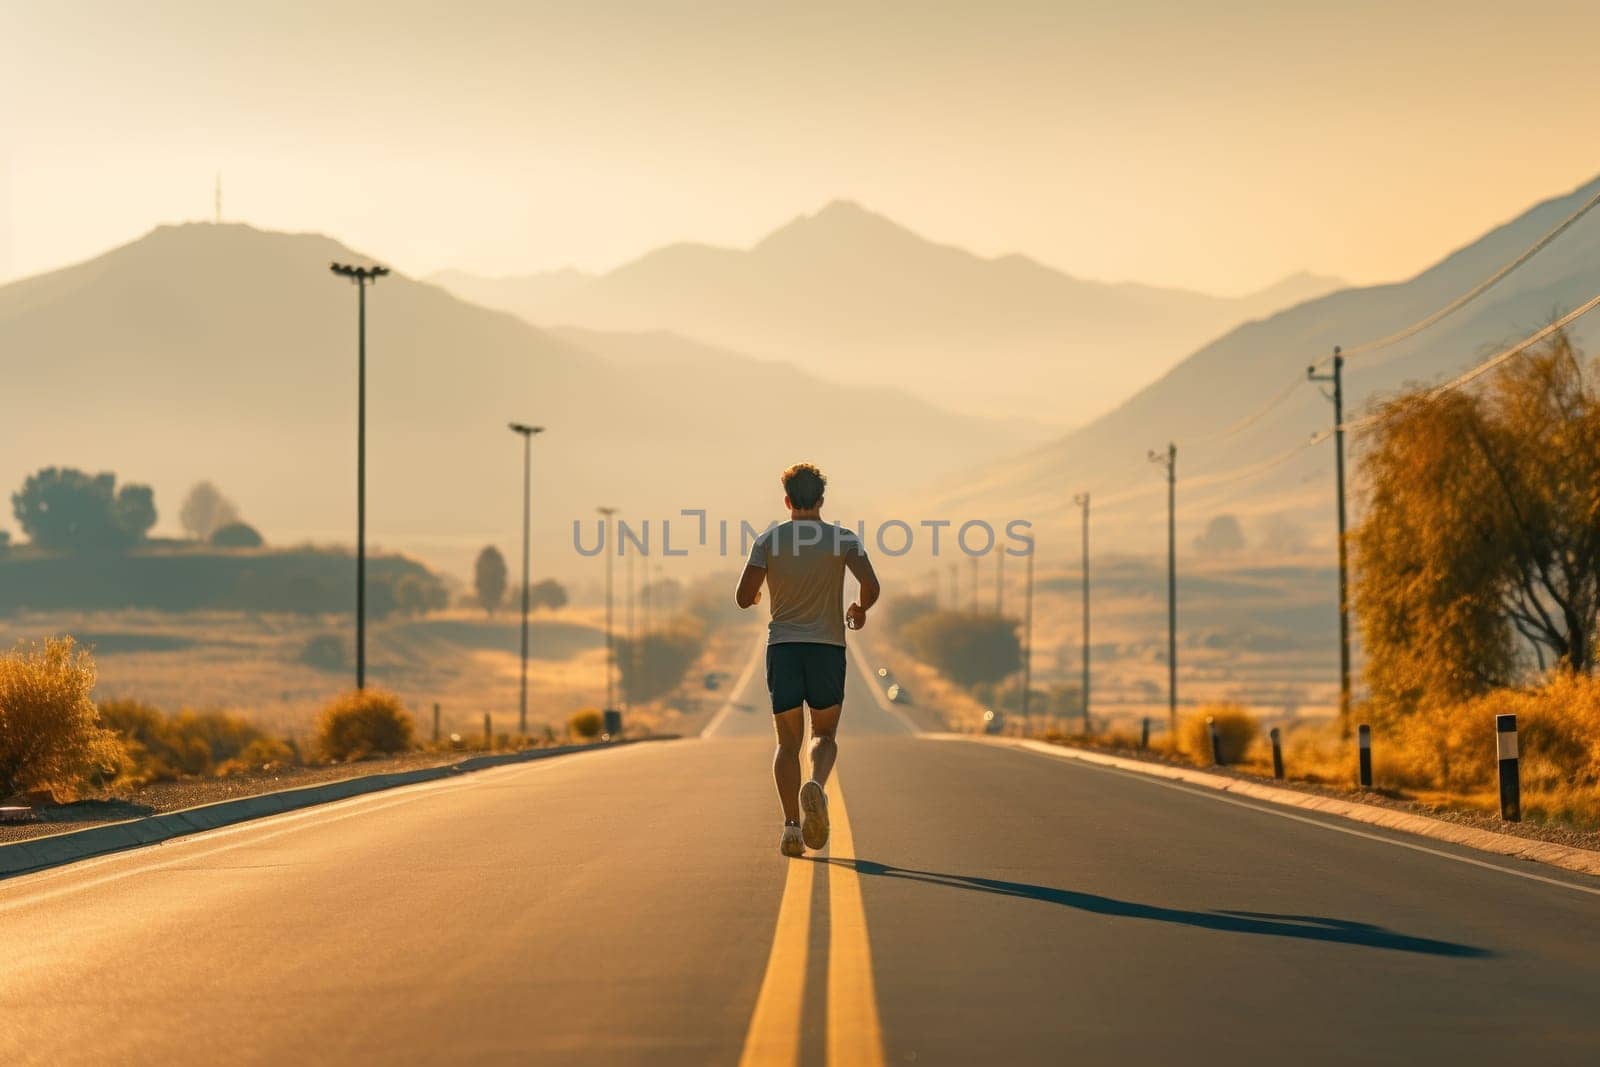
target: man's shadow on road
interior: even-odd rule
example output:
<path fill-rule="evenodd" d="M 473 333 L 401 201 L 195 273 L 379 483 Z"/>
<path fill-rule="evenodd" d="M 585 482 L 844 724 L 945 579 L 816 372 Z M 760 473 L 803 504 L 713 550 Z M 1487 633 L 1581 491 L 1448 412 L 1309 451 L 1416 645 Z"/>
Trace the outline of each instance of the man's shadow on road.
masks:
<path fill-rule="evenodd" d="M 1050 903 L 1091 913 L 1163 922 L 1223 932 L 1265 935 L 1361 946 L 1430 955 L 1464 958 L 1488 958 L 1494 953 L 1475 946 L 1405 935 L 1366 923 L 1315 916 L 1243 911 L 1191 911 L 1138 903 L 1076 891 L 989 878 L 906 869 L 863 859 L 809 857 L 813 862 L 850 868 L 860 875 L 891 878 Z"/>

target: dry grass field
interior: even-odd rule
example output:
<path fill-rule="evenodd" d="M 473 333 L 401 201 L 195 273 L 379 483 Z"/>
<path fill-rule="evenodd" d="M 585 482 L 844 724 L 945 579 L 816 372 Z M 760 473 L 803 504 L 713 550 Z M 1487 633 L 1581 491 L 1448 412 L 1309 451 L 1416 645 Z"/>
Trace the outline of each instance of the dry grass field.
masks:
<path fill-rule="evenodd" d="M 1246 556 L 1194 559 L 1179 546 L 1178 671 L 1180 711 L 1212 703 L 1240 704 L 1266 720 L 1325 719 L 1337 706 L 1338 660 L 1335 568 L 1318 558 Z M 1106 552 L 1092 561 L 1092 708 L 1097 724 L 1127 724 L 1149 714 L 1154 732 L 1162 732 L 1167 719 L 1167 591 L 1165 558 L 1115 556 Z M 1033 684 L 1039 690 L 1080 685 L 1082 628 L 1079 570 L 1058 561 L 1041 559 L 1035 585 Z M 1022 568 L 1012 559 L 1005 570 L 1004 612 L 1020 621 L 1024 592 Z M 995 610 L 996 576 L 992 560 L 985 559 L 977 571 L 977 611 Z M 903 589 L 925 595 L 932 586 L 933 573 L 894 575 L 885 584 L 890 598 Z M 971 608 L 972 572 L 964 559 L 958 572 L 958 604 Z M 939 572 L 941 604 L 951 602 L 948 566 Z"/>
<path fill-rule="evenodd" d="M 0 618 L 0 648 L 67 633 L 92 650 L 99 672 L 96 699 L 134 698 L 172 712 L 182 708 L 236 711 L 275 735 L 302 737 L 307 734 L 318 711 L 353 682 L 353 624 L 350 618 L 220 612 L 184 613 L 121 611 L 88 613 L 19 613 Z M 418 618 L 396 618 L 369 625 L 367 682 L 396 692 L 416 717 L 422 740 L 431 734 L 432 705 L 440 704 L 442 732 L 480 736 L 486 711 L 497 734 L 517 729 L 520 631 L 514 612 L 489 618 L 476 611 L 454 611 Z M 529 704 L 530 732 L 562 734 L 572 712 L 604 704 L 604 615 L 599 609 L 570 609 L 535 614 L 530 629 Z M 627 728 L 671 732 L 701 712 L 704 670 L 715 669 L 721 646 L 714 636 L 701 663 L 686 673 L 683 686 L 659 701 L 628 710 Z"/>

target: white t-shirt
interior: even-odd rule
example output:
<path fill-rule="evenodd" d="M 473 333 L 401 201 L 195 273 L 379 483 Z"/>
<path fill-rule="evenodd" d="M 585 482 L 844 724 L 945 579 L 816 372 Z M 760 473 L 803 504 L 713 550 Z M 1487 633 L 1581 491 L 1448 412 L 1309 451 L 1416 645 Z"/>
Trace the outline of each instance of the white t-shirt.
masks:
<path fill-rule="evenodd" d="M 748 563 L 766 570 L 770 616 L 768 644 L 806 642 L 845 646 L 843 586 L 847 558 L 866 555 L 857 533 L 833 523 L 816 520 L 789 520 L 766 531 L 753 542 Z"/>

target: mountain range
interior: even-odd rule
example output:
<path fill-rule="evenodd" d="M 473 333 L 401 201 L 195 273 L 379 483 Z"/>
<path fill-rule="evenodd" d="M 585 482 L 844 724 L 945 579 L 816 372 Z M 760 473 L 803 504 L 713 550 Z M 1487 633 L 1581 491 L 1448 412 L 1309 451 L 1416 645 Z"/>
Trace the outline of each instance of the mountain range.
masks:
<path fill-rule="evenodd" d="M 1011 453 L 1040 438 L 1014 424 L 944 411 L 900 391 L 863 384 L 841 387 L 785 363 L 757 360 L 669 334 L 547 330 L 396 273 L 368 290 L 369 528 L 373 543 L 417 552 L 463 576 L 478 547 L 495 542 L 511 560 L 520 552 L 522 454 L 506 423 L 515 418 L 549 427 L 533 444 L 535 557 L 542 572 L 598 574 L 599 561 L 580 558 L 572 548 L 572 523 L 609 504 L 634 521 L 659 521 L 689 507 L 763 524 L 781 509 L 777 472 L 802 457 L 845 471 L 831 495 L 841 514 L 882 486 Z M 328 264 L 368 259 L 328 237 L 200 223 L 163 227 L 88 262 L 0 287 L 0 380 L 8 412 L 0 484 L 12 488 L 40 466 L 73 466 L 155 486 L 162 530 L 170 531 L 187 487 L 205 478 L 218 484 L 271 541 L 353 542 L 356 426 L 356 293 Z"/>
<path fill-rule="evenodd" d="M 1332 443 L 1294 450 L 1333 422 L 1331 404 L 1306 377 L 1307 365 L 1325 360 L 1336 345 L 1352 350 L 1400 331 L 1448 305 L 1505 266 L 1600 192 L 1599 178 L 1567 194 L 1547 200 L 1471 241 L 1408 280 L 1393 284 L 1343 289 L 1235 328 L 1187 357 L 1120 405 L 1086 425 L 1035 449 L 956 473 L 918 498 L 948 511 L 982 513 L 1021 511 L 1041 521 L 1058 554 L 1070 558 L 1077 546 L 1075 492 L 1090 490 L 1099 543 L 1140 550 L 1157 548 L 1165 538 L 1165 483 L 1146 453 L 1177 443 L 1180 545 L 1212 518 L 1227 513 L 1243 518 L 1256 546 L 1271 548 L 1274 541 L 1333 544 L 1335 500 Z M 1377 399 L 1409 385 L 1444 381 L 1600 293 L 1600 210 L 1584 217 L 1519 268 L 1467 304 L 1403 342 L 1349 357 L 1344 370 L 1347 419 L 1358 418 Z M 1360 511 L 1360 437 L 1350 441 L 1353 509 Z M 1600 322 L 1584 319 L 1572 326 L 1577 341 L 1600 337 Z"/>
<path fill-rule="evenodd" d="M 1062 426 L 1078 424 L 1125 398 L 1199 344 L 1236 325 L 1341 287 L 1339 280 L 1300 273 L 1247 297 L 1225 298 L 1185 290 L 1082 280 L 1018 254 L 987 258 L 929 240 L 883 216 L 842 199 L 787 223 L 746 250 L 686 242 L 659 248 L 602 275 L 566 270 L 499 279 L 447 271 L 429 279 L 473 302 L 508 310 L 537 325 L 560 324 L 607 330 L 668 330 L 758 357 L 788 361 L 830 381 L 898 388 L 953 410 Z"/>
<path fill-rule="evenodd" d="M 656 526 L 687 508 L 762 523 L 778 510 L 777 471 L 803 457 L 836 471 L 829 510 L 840 518 L 1029 518 L 1040 526 L 1045 556 L 1070 561 L 1078 543 L 1072 494 L 1091 490 L 1097 544 L 1133 552 L 1158 547 L 1165 537 L 1164 484 L 1145 453 L 1176 442 L 1181 544 L 1216 516 L 1234 514 L 1257 549 L 1331 542 L 1333 503 L 1331 446 L 1295 449 L 1332 422 L 1331 408 L 1304 373 L 1336 345 L 1359 346 L 1433 313 L 1508 262 L 1600 190 L 1600 179 L 1494 228 L 1407 281 L 1317 294 L 1325 282 L 1307 278 L 1260 300 L 1294 301 L 1301 284 L 1310 298 L 1226 329 L 1075 430 L 1041 433 L 1062 390 L 1077 398 L 1064 364 L 1042 355 L 1025 375 L 1033 416 L 987 417 L 979 394 L 944 407 L 926 398 L 957 383 L 975 361 L 935 347 L 930 321 L 1009 338 L 1044 337 L 1070 306 L 1044 297 L 1086 286 L 1077 308 L 1111 329 L 1140 306 L 1217 307 L 1213 297 L 1077 282 L 1016 256 L 989 260 L 932 244 L 854 206 L 840 204 L 789 225 L 746 252 L 677 245 L 599 278 L 574 272 L 540 276 L 546 299 L 601 307 L 600 293 L 637 292 L 613 307 L 617 322 L 541 326 L 396 273 L 369 290 L 369 525 L 374 542 L 417 552 L 462 573 L 479 546 L 495 542 L 514 559 L 521 514 L 521 453 L 504 423 L 518 418 L 550 427 L 534 444 L 535 571 L 588 574 L 599 564 L 574 552 L 571 525 L 605 503 Z M 262 231 L 241 224 L 168 226 L 79 265 L 0 287 L 0 364 L 9 415 L 0 484 L 14 486 L 39 466 L 72 465 L 154 485 L 168 531 L 187 486 L 206 478 L 220 484 L 270 539 L 350 543 L 354 520 L 355 294 L 326 267 L 366 258 L 325 236 Z M 1345 408 L 1354 416 L 1393 389 L 1453 374 L 1600 291 L 1600 211 L 1466 306 L 1408 340 L 1349 360 Z M 689 310 L 714 308 L 715 277 L 728 285 L 724 323 L 809 325 L 817 337 L 858 322 L 862 336 L 855 354 L 827 345 L 782 359 L 717 342 Z M 979 364 L 997 382 L 1025 350 L 996 344 Z M 872 374 L 920 350 L 924 373 Z M 665 294 L 666 264 L 678 264 L 680 303 Z M 1351 499 L 1359 509 L 1359 463 Z"/>

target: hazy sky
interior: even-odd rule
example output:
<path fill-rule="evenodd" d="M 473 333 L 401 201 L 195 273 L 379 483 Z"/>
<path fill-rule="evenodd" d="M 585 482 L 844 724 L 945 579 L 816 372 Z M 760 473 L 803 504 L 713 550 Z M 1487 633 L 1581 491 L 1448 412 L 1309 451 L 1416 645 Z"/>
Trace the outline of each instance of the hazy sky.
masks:
<path fill-rule="evenodd" d="M 1600 172 L 1600 85 L 1593 59 L 1600 4 L 1523 2 L 1164 2 L 906 4 L 628 3 L 100 2 L 0 0 L 0 273 L 25 274 L 93 255 L 160 222 L 210 217 L 213 173 L 223 172 L 225 216 L 275 228 L 324 231 L 412 273 L 451 266 L 502 274 L 571 264 L 602 269 L 672 239 L 742 244 L 834 197 L 851 197 L 932 237 L 988 254 L 1019 250 L 1078 275 L 1240 292 L 1302 267 L 1366 282 L 1403 277 L 1538 199 L 1565 191 Z"/>

